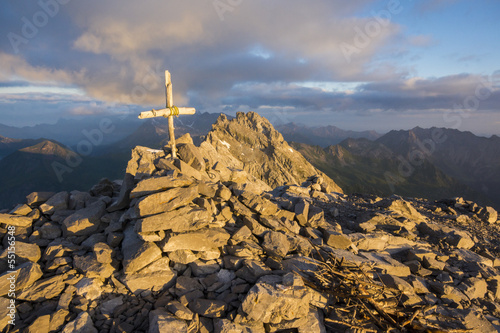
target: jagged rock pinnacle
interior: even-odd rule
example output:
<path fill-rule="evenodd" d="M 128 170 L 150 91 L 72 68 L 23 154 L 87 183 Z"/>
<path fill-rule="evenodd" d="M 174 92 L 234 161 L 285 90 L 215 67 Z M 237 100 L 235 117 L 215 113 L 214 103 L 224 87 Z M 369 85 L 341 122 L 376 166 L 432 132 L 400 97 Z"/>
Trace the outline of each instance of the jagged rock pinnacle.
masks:
<path fill-rule="evenodd" d="M 341 188 L 331 179 L 313 166 L 299 153 L 289 146 L 280 133 L 274 129 L 268 120 L 253 112 L 244 113 L 238 112 L 235 119 L 229 120 L 223 113 L 218 119 L 207 136 L 206 142 L 213 146 L 220 155 L 226 156 L 231 155 L 235 167 L 242 167 L 245 171 L 268 184 L 272 188 L 285 184 L 301 185 L 309 176 L 320 175 L 324 180 L 324 185 L 328 187 L 328 190 L 343 193 Z M 201 148 L 207 147 L 202 144 Z"/>

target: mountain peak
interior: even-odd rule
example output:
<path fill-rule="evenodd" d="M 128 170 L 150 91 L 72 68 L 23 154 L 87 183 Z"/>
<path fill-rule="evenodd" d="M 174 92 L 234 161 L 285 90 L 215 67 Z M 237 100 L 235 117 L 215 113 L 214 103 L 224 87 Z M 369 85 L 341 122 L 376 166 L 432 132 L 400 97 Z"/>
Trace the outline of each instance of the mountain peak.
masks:
<path fill-rule="evenodd" d="M 342 192 L 341 188 L 331 179 L 313 166 L 298 152 L 293 149 L 284 139 L 282 135 L 275 129 L 268 120 L 254 112 L 238 112 L 235 119 L 229 120 L 226 115 L 221 114 L 207 136 L 205 143 L 214 147 L 218 154 L 222 155 L 226 160 L 231 161 L 231 167 L 240 168 L 257 178 L 263 181 L 272 188 L 285 184 L 301 184 L 310 177 L 316 175 L 321 175 L 331 191 Z"/>
<path fill-rule="evenodd" d="M 72 151 L 55 142 L 48 140 L 44 140 L 34 145 L 20 149 L 20 152 L 37 154 L 48 155 L 65 156 L 69 154 L 74 153 Z"/>

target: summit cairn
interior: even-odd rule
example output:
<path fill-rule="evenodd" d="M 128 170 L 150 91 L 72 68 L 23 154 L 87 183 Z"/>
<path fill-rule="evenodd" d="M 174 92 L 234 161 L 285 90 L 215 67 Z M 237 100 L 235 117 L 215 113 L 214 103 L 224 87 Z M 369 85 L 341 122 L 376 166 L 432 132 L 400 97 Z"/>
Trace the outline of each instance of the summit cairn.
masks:
<path fill-rule="evenodd" d="M 0 211 L 0 234 L 4 241 L 0 248 L 0 332 L 130 332 L 149 333 L 172 332 L 308 332 L 497 332 L 500 328 L 500 230 L 496 212 L 461 198 L 433 201 L 395 196 L 380 198 L 373 195 L 344 195 L 334 181 L 317 170 L 287 144 L 267 120 L 254 113 L 239 113 L 234 120 L 221 115 L 204 142 L 196 147 L 188 135 L 178 138 L 178 158 L 173 158 L 170 147 L 159 150 L 142 147 L 133 148 L 124 181 L 102 180 L 87 192 L 31 193 L 25 202 L 9 211 Z M 15 263 L 10 256 L 11 238 L 15 238 Z M 16 327 L 8 326 L 11 313 Z M 15 285 L 9 282 L 15 274 Z"/>

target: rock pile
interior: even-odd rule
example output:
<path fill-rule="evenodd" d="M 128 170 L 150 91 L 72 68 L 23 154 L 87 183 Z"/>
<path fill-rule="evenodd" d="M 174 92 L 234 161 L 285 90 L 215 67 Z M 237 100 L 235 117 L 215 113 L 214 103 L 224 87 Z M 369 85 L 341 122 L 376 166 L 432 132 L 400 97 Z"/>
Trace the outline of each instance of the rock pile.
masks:
<path fill-rule="evenodd" d="M 469 330 L 473 332 L 496 332 L 500 327 L 500 231 L 495 211 L 458 198 L 436 202 L 398 197 L 380 198 L 374 196 L 346 195 L 332 190 L 333 181 L 316 171 L 301 181 L 272 188 L 259 175 L 230 164 L 234 156 L 221 153 L 207 141 L 197 148 L 185 135 L 178 146 L 180 159 L 171 160 L 168 147 L 159 151 L 141 147 L 134 148 L 124 181 L 102 180 L 88 192 L 31 193 L 26 203 L 0 215 L 0 232 L 3 239 L 0 258 L 0 330 L 7 332 L 273 332 L 283 331 L 316 332 L 435 330 Z M 10 279 L 15 274 L 15 326 L 9 325 Z M 15 267 L 9 267 L 9 240 L 15 235 Z M 226 141 L 219 133 L 218 140 Z"/>

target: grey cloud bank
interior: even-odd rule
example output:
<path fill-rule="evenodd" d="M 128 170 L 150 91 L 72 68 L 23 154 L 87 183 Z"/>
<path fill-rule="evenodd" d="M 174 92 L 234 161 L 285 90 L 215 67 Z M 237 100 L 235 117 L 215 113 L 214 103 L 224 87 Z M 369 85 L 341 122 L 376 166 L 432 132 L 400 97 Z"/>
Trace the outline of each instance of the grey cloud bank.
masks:
<path fill-rule="evenodd" d="M 106 113 L 114 107 L 121 112 L 130 105 L 146 107 L 163 105 L 162 73 L 166 69 L 172 71 L 176 104 L 193 105 L 201 111 L 217 112 L 256 111 L 270 115 L 277 113 L 281 122 L 302 119 L 306 122 L 345 121 L 344 125 L 357 124 L 357 129 L 371 129 L 370 125 L 386 125 L 386 130 L 423 124 L 431 119 L 442 119 L 444 114 L 474 94 L 477 84 L 492 77 L 494 73 L 460 74 L 434 78 L 420 78 L 411 75 L 411 68 L 380 61 L 380 55 L 389 46 L 399 43 L 401 53 L 414 44 L 414 40 L 429 40 L 427 36 L 407 36 L 397 18 L 410 9 L 410 4 L 393 0 L 380 2 L 378 7 L 361 13 L 373 3 L 369 1 L 320 1 L 306 4 L 298 0 L 267 2 L 263 1 L 175 2 L 160 2 L 149 0 L 139 2 L 99 1 L 40 0 L 29 4 L 9 1 L 0 13 L 3 37 L 0 43 L 0 115 L 3 122 L 14 124 L 26 124 L 62 115 L 99 113 L 99 104 L 105 104 Z M 487 87 L 489 94 L 469 115 L 468 121 L 460 124 L 461 128 L 497 135 L 494 124 L 500 121 L 498 109 L 500 97 L 498 83 L 493 83 Z M 50 104 L 37 93 L 7 94 L 5 88 L 20 86 L 73 87 L 84 92 L 85 96 L 68 95 L 59 103 Z M 330 84 L 355 83 L 353 89 L 323 89 L 310 82 Z M 397 119 L 398 123 L 388 124 L 386 119 Z M 33 115 L 22 120 L 20 114 Z M 368 117 L 377 117 L 363 125 Z M 356 42 L 364 38 L 362 45 Z"/>

